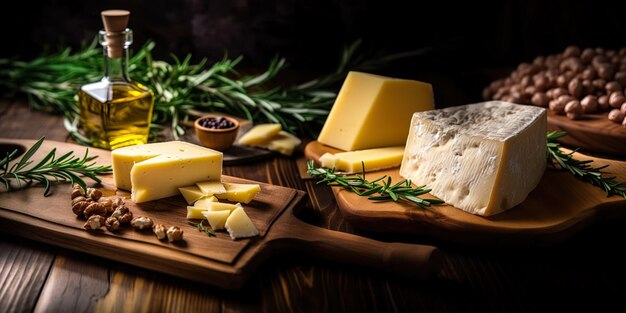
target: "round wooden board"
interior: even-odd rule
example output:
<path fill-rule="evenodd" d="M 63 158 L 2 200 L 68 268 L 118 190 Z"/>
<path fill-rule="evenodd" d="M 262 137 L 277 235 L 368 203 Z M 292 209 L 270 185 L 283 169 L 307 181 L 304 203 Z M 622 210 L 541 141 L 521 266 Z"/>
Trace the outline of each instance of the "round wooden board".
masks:
<path fill-rule="evenodd" d="M 523 203 L 508 211 L 489 217 L 483 217 L 470 214 L 448 205 L 437 205 L 425 210 L 410 204 L 395 202 L 375 202 L 338 187 L 332 187 L 338 206 L 346 219 L 355 227 L 365 230 L 377 232 L 415 234 L 424 235 L 459 243 L 485 246 L 520 245 L 549 245 L 563 240 L 596 220 L 626 217 L 626 199 L 616 196 L 608 197 L 601 189 L 576 178 L 565 171 L 547 170 L 538 186 Z M 626 162 L 594 158 L 576 152 L 575 157 L 582 160 L 593 160 L 595 166 L 609 165 L 608 171 L 622 181 L 626 180 Z M 316 160 L 327 151 L 333 153 L 339 151 L 314 141 L 306 145 L 305 152 L 306 158 Z M 400 181 L 399 168 L 367 173 L 366 178 L 374 179 L 383 175 L 390 175 L 394 181 Z M 426 198 L 433 196 L 428 194 Z"/>
<path fill-rule="evenodd" d="M 598 154 L 604 154 L 608 156 L 626 157 L 626 128 L 619 124 L 608 120 L 607 115 L 609 113 L 586 114 L 584 119 L 580 120 L 572 120 L 563 115 L 557 115 L 548 110 L 548 129 L 552 130 L 567 131 L 568 135 L 560 139 L 561 143 L 574 147 L 579 147 L 591 153 Z"/>

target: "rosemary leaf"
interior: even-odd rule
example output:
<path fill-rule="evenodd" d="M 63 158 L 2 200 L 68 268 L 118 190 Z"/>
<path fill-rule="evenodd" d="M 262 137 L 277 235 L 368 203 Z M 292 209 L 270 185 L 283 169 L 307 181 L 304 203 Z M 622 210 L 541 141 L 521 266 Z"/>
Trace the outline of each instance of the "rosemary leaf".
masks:
<path fill-rule="evenodd" d="M 203 232 L 207 234 L 210 237 L 214 237 L 216 236 L 215 233 L 206 227 L 204 225 L 204 221 L 208 221 L 207 219 L 203 219 L 198 223 L 194 223 L 190 221 L 187 223 L 197 228 L 199 232 Z"/>

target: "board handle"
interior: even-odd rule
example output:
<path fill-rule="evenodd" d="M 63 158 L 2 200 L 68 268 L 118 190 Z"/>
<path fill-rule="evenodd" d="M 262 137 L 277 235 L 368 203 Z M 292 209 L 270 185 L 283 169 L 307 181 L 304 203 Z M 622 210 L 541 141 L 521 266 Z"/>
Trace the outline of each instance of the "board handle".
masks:
<path fill-rule="evenodd" d="M 424 280 L 435 276 L 440 272 L 443 258 L 439 250 L 435 246 L 400 243 L 387 243 L 351 234 L 317 227 L 301 222 L 298 226 L 298 232 L 291 232 L 291 239 L 296 239 L 295 247 L 309 256 L 349 264 L 353 264 L 385 272 L 392 275 L 413 280 Z M 294 248 L 294 244 L 289 244 L 290 248 Z"/>

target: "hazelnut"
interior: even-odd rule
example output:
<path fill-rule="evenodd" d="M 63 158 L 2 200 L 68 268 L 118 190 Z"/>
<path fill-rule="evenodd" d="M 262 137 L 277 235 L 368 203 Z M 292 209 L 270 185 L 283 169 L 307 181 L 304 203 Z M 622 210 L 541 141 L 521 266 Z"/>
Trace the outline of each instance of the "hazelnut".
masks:
<path fill-rule="evenodd" d="M 520 84 L 521 86 L 526 87 L 530 85 L 531 85 L 532 80 L 530 76 L 528 75 L 521 77 Z"/>
<path fill-rule="evenodd" d="M 557 77 L 557 85 L 560 87 L 567 87 L 567 86 L 569 83 L 570 78 L 567 76 L 563 74 Z"/>
<path fill-rule="evenodd" d="M 575 100 L 575 98 L 571 96 L 566 94 L 566 95 L 559 96 L 557 99 L 559 101 L 564 105 L 565 105 L 572 100 Z"/>
<path fill-rule="evenodd" d="M 93 215 L 99 215 L 105 217 L 108 213 L 106 208 L 100 203 L 96 202 L 93 202 L 87 206 L 84 210 L 83 215 L 84 213 L 85 217 L 89 217 Z"/>
<path fill-rule="evenodd" d="M 538 56 L 533 60 L 533 64 L 539 66 L 543 66 L 545 63 L 545 57 L 543 56 Z"/>
<path fill-rule="evenodd" d="M 626 100 L 626 99 L 620 90 L 615 92 L 611 93 L 609 97 L 609 105 L 614 108 L 620 108 L 623 102 L 624 103 Z"/>
<path fill-rule="evenodd" d="M 622 86 L 626 86 L 626 71 L 620 71 L 615 74 L 615 81 L 619 83 Z"/>
<path fill-rule="evenodd" d="M 580 103 L 583 109 L 584 113 L 593 113 L 597 111 L 599 106 L 598 103 L 597 97 L 596 97 L 592 95 L 587 95 L 582 99 Z"/>
<path fill-rule="evenodd" d="M 583 90 L 584 94 L 592 94 L 594 90 L 594 88 L 592 84 L 591 80 L 583 80 L 582 82 Z"/>
<path fill-rule="evenodd" d="M 608 58 L 611 58 L 617 55 L 617 52 L 614 50 L 607 50 L 605 54 Z"/>
<path fill-rule="evenodd" d="M 604 111 L 608 110 L 610 107 L 609 102 L 609 98 L 607 95 L 603 95 L 599 97 L 598 98 L 598 106 L 599 110 Z"/>
<path fill-rule="evenodd" d="M 605 90 L 605 86 L 607 82 L 606 80 L 602 79 L 598 78 L 600 79 L 596 79 L 592 80 L 592 84 L 595 89 L 598 90 Z"/>
<path fill-rule="evenodd" d="M 529 97 L 527 98 L 532 98 L 532 95 L 537 91 L 535 87 L 535 86 L 530 85 L 525 88 L 524 91 L 523 95 Z"/>
<path fill-rule="evenodd" d="M 102 195 L 102 193 L 100 190 L 93 188 L 88 188 L 86 193 L 87 197 L 89 197 L 93 199 L 94 201 L 98 201 Z"/>
<path fill-rule="evenodd" d="M 575 46 L 569 46 L 564 50 L 563 55 L 564 58 L 573 57 L 577 57 L 581 55 L 581 51 L 579 47 Z"/>
<path fill-rule="evenodd" d="M 598 54 L 593 57 L 591 62 L 593 66 L 597 68 L 599 66 L 603 64 L 607 64 L 609 61 L 607 57 L 601 54 Z"/>
<path fill-rule="evenodd" d="M 565 95 L 569 95 L 568 91 L 564 88 L 555 88 L 552 93 L 552 97 L 553 99 L 557 99 L 562 96 Z"/>
<path fill-rule="evenodd" d="M 608 119 L 614 122 L 618 123 L 622 123 L 625 115 L 618 109 L 612 109 L 608 114 Z"/>
<path fill-rule="evenodd" d="M 626 102 L 624 103 L 623 103 L 620 109 L 620 110 L 622 113 L 622 114 L 626 115 Z"/>
<path fill-rule="evenodd" d="M 598 75 L 601 78 L 607 80 L 611 80 L 614 78 L 615 68 L 612 64 L 602 64 L 597 67 Z"/>
<path fill-rule="evenodd" d="M 130 223 L 132 227 L 138 230 L 142 230 L 150 228 L 153 226 L 153 222 L 150 218 L 142 216 L 138 216 L 134 218 L 133 218 L 131 222 Z"/>
<path fill-rule="evenodd" d="M 612 82 L 608 82 L 605 86 L 605 88 L 607 92 L 607 94 L 610 94 L 616 91 L 620 91 L 622 90 L 622 86 L 616 81 L 610 81 Z"/>
<path fill-rule="evenodd" d="M 579 58 L 572 57 L 568 57 L 561 62 L 559 67 L 562 72 L 570 71 L 574 73 L 577 73 L 582 71 L 584 66 L 583 65 Z"/>
<path fill-rule="evenodd" d="M 101 228 L 104 224 L 104 222 L 105 218 L 99 215 L 93 215 L 87 220 L 83 227 L 88 230 L 95 230 Z"/>
<path fill-rule="evenodd" d="M 549 103 L 549 99 L 547 95 L 546 94 L 542 92 L 537 92 L 539 93 L 536 93 L 532 96 L 531 101 L 533 105 L 543 107 L 547 107 Z"/>
<path fill-rule="evenodd" d="M 580 98 L 582 96 L 583 92 L 583 87 L 581 82 L 578 78 L 574 78 L 569 82 L 568 87 L 569 94 L 576 98 Z"/>
<path fill-rule="evenodd" d="M 162 240 L 166 238 L 166 229 L 165 225 L 161 224 L 155 224 L 153 227 L 153 231 L 158 240 Z"/>
<path fill-rule="evenodd" d="M 577 100 L 570 100 L 566 105 L 564 110 L 568 118 L 573 119 L 580 119 L 583 115 L 583 109 L 579 101 Z"/>
<path fill-rule="evenodd" d="M 538 91 L 543 91 L 549 88 L 550 86 L 550 79 L 544 76 L 541 76 L 534 80 L 535 89 Z"/>
<path fill-rule="evenodd" d="M 71 192 L 71 198 L 72 200 L 78 197 L 84 197 L 85 194 L 84 193 L 82 189 L 79 185 L 74 185 Z"/>
<path fill-rule="evenodd" d="M 108 217 L 105 222 L 105 226 L 109 231 L 113 232 L 119 229 L 120 225 L 120 223 L 118 219 L 114 217 Z"/>
<path fill-rule="evenodd" d="M 558 114 L 563 114 L 564 112 L 565 104 L 562 104 L 561 101 L 557 100 L 553 100 L 549 102 L 549 109 L 555 113 Z"/>
<path fill-rule="evenodd" d="M 179 241 L 183 239 L 183 232 L 180 228 L 175 226 L 172 226 L 168 228 L 166 233 L 168 241 L 171 242 Z"/>
<path fill-rule="evenodd" d="M 597 71 L 592 67 L 587 67 L 582 73 L 582 78 L 588 80 L 592 80 L 596 78 L 597 78 Z"/>
<path fill-rule="evenodd" d="M 596 54 L 594 50 L 590 48 L 587 48 L 583 50 L 580 57 L 582 62 L 586 63 L 586 64 L 590 63 L 595 55 Z"/>

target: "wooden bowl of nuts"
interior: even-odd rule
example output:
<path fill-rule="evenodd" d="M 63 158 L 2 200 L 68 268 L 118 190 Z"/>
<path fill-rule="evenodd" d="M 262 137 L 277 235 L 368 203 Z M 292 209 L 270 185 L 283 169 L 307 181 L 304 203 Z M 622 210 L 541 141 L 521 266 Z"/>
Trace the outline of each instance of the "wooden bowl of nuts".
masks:
<path fill-rule="evenodd" d="M 235 118 L 217 114 L 208 114 L 196 119 L 194 124 L 195 132 L 198 139 L 203 146 L 212 149 L 220 151 L 224 151 L 230 148 L 237 137 L 240 124 Z"/>

